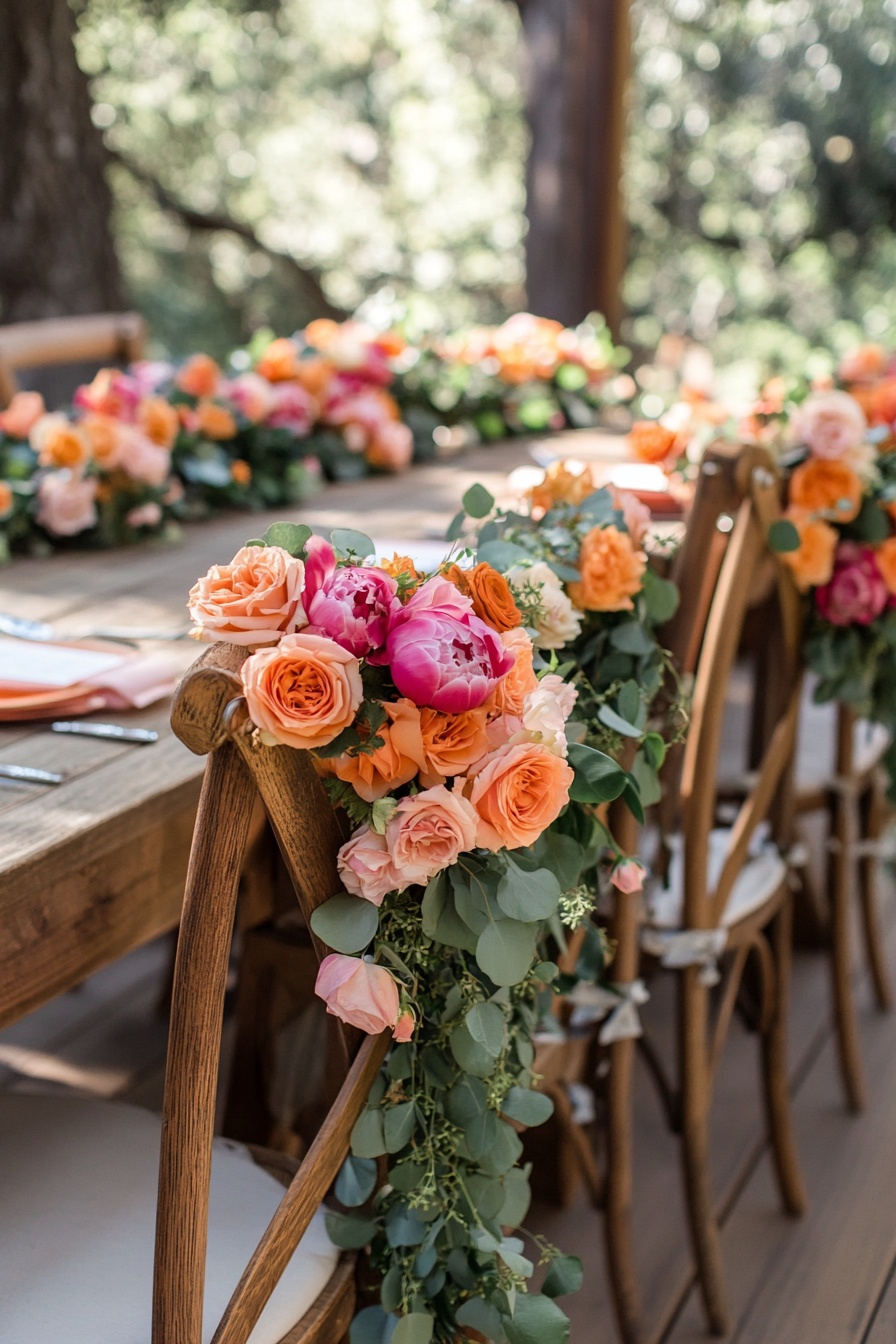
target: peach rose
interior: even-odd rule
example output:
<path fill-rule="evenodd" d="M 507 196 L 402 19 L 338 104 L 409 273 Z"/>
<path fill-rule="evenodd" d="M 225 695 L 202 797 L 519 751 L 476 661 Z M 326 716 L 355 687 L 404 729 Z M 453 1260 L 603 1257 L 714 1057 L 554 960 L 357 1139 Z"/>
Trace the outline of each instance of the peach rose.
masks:
<path fill-rule="evenodd" d="M 365 450 L 365 458 L 368 464 L 380 470 L 397 473 L 403 471 L 411 464 L 414 449 L 413 434 L 409 426 L 401 422 L 389 420 L 378 426 L 374 432 Z"/>
<path fill-rule="evenodd" d="M 499 633 L 521 626 L 522 616 L 516 605 L 507 579 L 488 563 L 482 562 L 467 570 L 462 570 L 454 563 L 444 571 L 446 577 L 471 599 L 474 614 Z"/>
<path fill-rule="evenodd" d="M 96 413 L 87 413 L 79 423 L 79 428 L 89 441 L 92 458 L 102 470 L 111 471 L 119 464 L 124 434 L 124 428 L 121 422 L 113 417 Z"/>
<path fill-rule="evenodd" d="M 137 422 L 144 433 L 152 442 L 167 449 L 172 447 L 177 436 L 179 425 L 179 420 L 176 410 L 162 397 L 151 396 L 143 398 L 137 406 Z"/>
<path fill-rule="evenodd" d="M 268 745 L 281 744 L 303 749 L 312 749 L 326 745 L 352 724 L 363 697 L 359 661 L 328 638 L 304 633 L 285 635 L 278 645 L 262 649 L 250 656 L 241 668 L 241 678 L 249 712 L 263 742 Z"/>
<path fill-rule="evenodd" d="M 862 482 L 854 470 L 842 461 L 818 457 L 810 459 L 795 469 L 791 477 L 789 492 L 791 505 L 808 512 L 827 514 L 840 523 L 852 521 L 860 511 L 863 493 Z"/>
<path fill-rule="evenodd" d="M 487 752 L 489 744 L 486 731 L 487 715 L 484 707 L 455 714 L 444 713 L 424 707 L 420 712 L 420 727 L 424 765 L 420 772 L 420 782 L 427 788 L 440 784 L 451 778 L 464 773 Z"/>
<path fill-rule="evenodd" d="M 90 457 L 90 446 L 86 436 L 61 413 L 55 413 L 42 416 L 32 426 L 29 435 L 29 441 L 38 458 L 40 465 L 75 470 L 85 465 Z"/>
<path fill-rule="evenodd" d="M 634 422 L 629 434 L 629 442 L 632 454 L 638 460 L 646 463 L 660 464 L 681 454 L 677 432 L 655 421 L 643 420 Z"/>
<path fill-rule="evenodd" d="M 22 440 L 27 439 L 30 431 L 35 422 L 44 415 L 46 410 L 44 400 L 40 393 L 31 391 L 22 391 L 14 394 L 6 410 L 0 413 L 0 431 L 12 438 Z"/>
<path fill-rule="evenodd" d="M 538 680 L 533 668 L 533 643 L 524 629 L 518 627 L 513 630 L 501 632 L 501 640 L 504 646 L 514 657 L 514 665 L 501 679 L 495 687 L 485 706 L 489 714 L 505 714 L 521 716 L 526 695 L 537 687 Z"/>
<path fill-rule="evenodd" d="M 379 907 L 387 894 L 402 889 L 403 883 L 393 864 L 385 836 L 365 825 L 358 828 L 339 851 L 337 866 L 340 877 L 347 892 L 364 899 Z"/>
<path fill-rule="evenodd" d="M 574 773 L 565 760 L 542 745 L 531 743 L 507 744 L 490 755 L 473 775 L 469 798 L 479 817 L 476 844 L 495 851 L 504 847 L 513 849 L 533 844 L 556 818 L 568 800 Z"/>
<path fill-rule="evenodd" d="M 319 763 L 325 773 L 330 773 L 350 784 L 361 798 L 372 803 L 415 777 L 423 758 L 420 717 L 420 711 L 410 700 L 402 698 L 393 703 L 384 705 L 390 721 L 376 731 L 384 744 L 371 753 L 346 754 L 332 759 L 322 759 Z"/>
<path fill-rule="evenodd" d="M 178 372 L 174 380 L 177 387 L 188 394 L 197 398 L 213 396 L 218 386 L 221 376 L 221 371 L 217 363 L 208 355 L 200 353 L 191 357 Z"/>
<path fill-rule="evenodd" d="M 0 479 L 0 519 L 6 518 L 12 511 L 14 506 L 15 498 L 13 491 L 10 485 L 7 481 Z"/>
<path fill-rule="evenodd" d="M 461 853 L 471 850 L 476 844 L 478 817 L 473 805 L 460 793 L 439 785 L 401 800 L 386 829 L 386 838 L 394 868 L 403 886 L 426 882 L 436 873 L 455 863 Z"/>
<path fill-rule="evenodd" d="M 877 565 L 888 591 L 891 595 L 896 595 L 896 536 L 891 536 L 876 549 L 875 556 Z"/>
<path fill-rule="evenodd" d="M 214 566 L 191 588 L 188 605 L 191 618 L 199 629 L 196 637 L 209 642 L 222 641 L 251 647 L 274 643 L 284 634 L 292 633 L 308 623 L 301 601 L 305 578 L 305 563 L 279 546 L 249 546 L 241 549 L 228 565 Z"/>
<path fill-rule="evenodd" d="M 389 971 L 371 962 L 334 952 L 321 961 L 314 990 L 327 1004 L 327 1012 L 371 1035 L 378 1034 L 390 1027 L 398 1040 L 398 1030 L 402 1032 L 401 1039 L 409 1039 L 407 1018 L 409 1013 L 402 1014 L 397 983 Z"/>
<path fill-rule="evenodd" d="M 789 509 L 786 516 L 796 527 L 800 540 L 799 548 L 794 551 L 781 553 L 781 557 L 791 570 L 797 587 L 802 591 L 825 584 L 830 580 L 833 572 L 835 552 L 839 538 L 836 529 L 822 519 L 816 519 L 800 510 Z"/>
<path fill-rule="evenodd" d="M 270 382 L 278 382 L 287 381 L 295 377 L 298 360 L 298 354 L 294 342 L 288 338 L 278 338 L 271 342 L 264 351 L 256 367 L 256 373 Z"/>
<path fill-rule="evenodd" d="M 67 470 L 63 470 L 45 475 L 40 481 L 37 491 L 38 508 L 36 518 L 37 522 L 53 535 L 64 536 L 76 535 L 96 525 L 98 517 L 96 507 L 97 484 L 95 478 L 83 478 Z"/>
<path fill-rule="evenodd" d="M 567 591 L 574 605 L 582 611 L 610 611 L 631 610 L 633 606 L 632 597 L 641 590 L 643 576 L 647 563 L 646 555 L 637 548 L 629 536 L 613 526 L 593 528 L 583 540 L 578 561 L 582 581 L 569 584 Z"/>
<path fill-rule="evenodd" d="M 844 459 L 862 443 L 867 426 L 865 415 L 855 399 L 846 392 L 834 390 L 810 395 L 795 412 L 791 421 L 791 431 L 796 442 L 806 444 L 815 457 L 830 460 Z"/>
<path fill-rule="evenodd" d="M 860 346 L 843 356 L 838 367 L 838 376 L 845 382 L 864 382 L 878 377 L 883 373 L 886 366 L 886 353 L 881 345 L 868 343 Z"/>
<path fill-rule="evenodd" d="M 212 401 L 202 400 L 196 408 L 198 432 L 209 439 L 216 441 L 224 441 L 234 438 L 237 432 L 237 425 L 234 417 L 230 411 Z"/>

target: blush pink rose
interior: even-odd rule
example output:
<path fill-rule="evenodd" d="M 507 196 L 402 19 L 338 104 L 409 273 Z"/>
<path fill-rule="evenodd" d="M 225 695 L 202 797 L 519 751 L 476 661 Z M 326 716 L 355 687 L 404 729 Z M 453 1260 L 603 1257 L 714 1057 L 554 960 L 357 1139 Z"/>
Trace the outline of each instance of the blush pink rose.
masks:
<path fill-rule="evenodd" d="M 379 906 L 388 893 L 402 889 L 406 884 L 394 868 L 386 838 L 367 826 L 361 826 L 340 849 L 337 862 L 338 871 L 346 891 Z"/>
<path fill-rule="evenodd" d="M 384 571 L 375 567 L 350 566 L 338 569 L 327 578 L 306 607 L 310 625 L 315 632 L 325 634 L 357 657 L 365 657 L 379 652 L 385 644 L 393 609 L 401 609 L 396 599 L 397 581 Z"/>
<path fill-rule="evenodd" d="M 37 488 L 38 507 L 36 521 L 49 532 L 58 536 L 72 536 L 94 527 L 98 520 L 96 505 L 96 478 L 84 478 L 66 469 L 43 476 Z"/>
<path fill-rule="evenodd" d="M 32 427 L 46 412 L 44 400 L 40 393 L 32 391 L 22 391 L 14 394 L 6 410 L 0 413 L 0 431 L 12 438 L 26 440 Z"/>
<path fill-rule="evenodd" d="M 286 429 L 298 437 L 304 437 L 309 433 L 315 418 L 316 406 L 311 394 L 298 384 L 291 382 L 282 382 L 271 387 L 272 404 L 267 416 L 266 422 L 269 427 Z"/>
<path fill-rule="evenodd" d="M 401 1014 L 393 1032 L 394 1039 L 399 1042 L 407 1042 L 412 1038 L 416 1023 L 413 1013 L 408 1009 Z"/>
<path fill-rule="evenodd" d="M 868 625 L 882 612 L 888 601 L 888 590 L 877 564 L 872 548 L 853 542 L 844 542 L 837 548 L 833 574 L 828 583 L 816 590 L 815 599 L 818 611 L 823 619 L 837 626 Z"/>
<path fill-rule="evenodd" d="M 651 524 L 651 515 L 649 507 L 632 492 L 610 486 L 611 493 L 615 507 L 622 513 L 625 526 L 635 545 L 640 546 Z"/>
<path fill-rule="evenodd" d="M 249 546 L 241 549 L 228 565 L 214 566 L 191 588 L 188 605 L 191 618 L 198 628 L 197 637 L 208 642 L 221 641 L 251 647 L 274 643 L 285 634 L 294 632 L 308 622 L 301 602 L 306 565 L 282 548 L 273 546 Z"/>
<path fill-rule="evenodd" d="M 135 427 L 126 426 L 121 435 L 117 463 L 131 478 L 155 486 L 160 486 L 167 480 L 171 467 L 171 455 L 169 449 L 152 441 L 147 435 Z"/>
<path fill-rule="evenodd" d="M 461 794 L 439 785 L 401 800 L 386 829 L 386 838 L 394 869 L 403 887 L 417 883 L 425 883 L 436 873 L 454 864 L 460 854 L 475 847 L 479 819 L 474 807 Z"/>
<path fill-rule="evenodd" d="M 327 637 L 303 633 L 284 635 L 277 646 L 263 648 L 248 658 L 241 668 L 241 677 L 248 710 L 263 742 L 270 745 L 277 743 L 301 749 L 315 749 L 328 744 L 353 723 L 364 694 L 358 660 Z"/>
<path fill-rule="evenodd" d="M 321 961 L 314 990 L 327 1004 L 327 1012 L 371 1035 L 378 1034 L 388 1028 L 402 1031 L 402 1039 L 409 1039 L 406 1017 L 410 1015 L 401 1013 L 398 986 L 393 976 L 385 968 L 364 960 L 334 952 Z"/>
<path fill-rule="evenodd" d="M 626 894 L 631 894 L 642 890 L 646 870 L 636 859 L 624 858 L 614 864 L 610 874 L 610 881 L 618 890 Z"/>
<path fill-rule="evenodd" d="M 162 508 L 156 501 L 150 501 L 142 505 L 136 507 L 128 512 L 125 520 L 129 526 L 134 528 L 143 527 L 155 527 L 162 521 Z"/>
<path fill-rule="evenodd" d="M 867 426 L 865 415 L 855 399 L 846 392 L 834 390 L 810 395 L 794 414 L 791 421 L 791 430 L 796 440 L 806 444 L 814 456 L 830 460 L 846 458 L 861 445 Z"/>

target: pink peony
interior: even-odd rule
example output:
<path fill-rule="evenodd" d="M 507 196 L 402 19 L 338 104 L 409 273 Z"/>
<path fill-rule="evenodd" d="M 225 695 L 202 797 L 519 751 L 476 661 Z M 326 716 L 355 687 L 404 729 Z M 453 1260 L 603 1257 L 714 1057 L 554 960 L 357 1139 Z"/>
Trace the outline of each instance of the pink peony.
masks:
<path fill-rule="evenodd" d="M 806 444 L 814 456 L 826 459 L 844 459 L 861 446 L 867 426 L 865 415 L 855 399 L 844 391 L 828 391 L 810 395 L 794 414 L 791 423 L 792 432 L 796 440 Z"/>
<path fill-rule="evenodd" d="M 438 607 L 414 607 L 416 597 L 427 589 L 428 583 L 395 615 L 387 640 L 386 655 L 398 693 L 411 699 L 415 704 L 454 714 L 477 708 L 485 702 L 503 677 L 514 665 L 514 654 L 505 648 L 499 635 L 479 618 L 465 610 L 459 616 Z"/>
<path fill-rule="evenodd" d="M 364 825 L 354 832 L 351 838 L 340 849 L 337 864 L 340 877 L 347 892 L 367 900 L 377 906 L 381 905 L 384 898 L 389 892 L 400 890 L 405 884 L 394 868 L 385 836 Z"/>
<path fill-rule="evenodd" d="M 386 829 L 386 838 L 393 864 L 402 888 L 411 884 L 427 882 L 434 874 L 447 868 L 456 862 L 460 854 L 475 847 L 479 818 L 475 809 L 463 795 L 441 784 L 412 796 L 402 799 Z"/>
<path fill-rule="evenodd" d="M 610 881 L 620 891 L 626 894 L 631 894 L 642 890 L 645 874 L 645 870 L 642 864 L 633 858 L 622 858 L 615 863 L 610 874 Z"/>
<path fill-rule="evenodd" d="M 312 535 L 305 544 L 304 599 L 307 608 L 322 585 L 335 573 L 337 566 L 335 551 L 330 543 L 320 536 Z"/>
<path fill-rule="evenodd" d="M 402 1031 L 402 1039 L 408 1039 L 407 1014 L 401 1013 L 397 982 L 388 970 L 373 963 L 342 954 L 334 953 L 327 956 L 320 964 L 314 991 L 325 1001 L 329 1013 L 369 1034 L 378 1034 L 388 1028 Z"/>
<path fill-rule="evenodd" d="M 49 532 L 59 536 L 72 536 L 95 526 L 97 522 L 96 497 L 96 478 L 83 478 L 67 470 L 63 470 L 43 476 L 37 488 L 38 509 L 36 521 Z"/>
<path fill-rule="evenodd" d="M 837 626 L 868 625 L 882 612 L 888 601 L 888 591 L 875 559 L 872 548 L 853 542 L 844 542 L 837 548 L 833 574 L 829 582 L 815 591 L 816 608 L 823 619 Z"/>
<path fill-rule="evenodd" d="M 304 437 L 309 433 L 314 422 L 316 409 L 315 403 L 309 392 L 295 382 L 282 382 L 271 387 L 272 408 L 268 413 L 266 423 L 270 428 L 284 428 L 299 437 Z"/>
<path fill-rule="evenodd" d="M 397 584 L 395 579 L 379 568 L 354 566 L 339 568 L 325 580 L 307 607 L 310 625 L 313 632 L 327 635 L 343 648 L 360 658 L 380 651 L 385 644 L 392 612 L 398 605 L 396 600 Z"/>

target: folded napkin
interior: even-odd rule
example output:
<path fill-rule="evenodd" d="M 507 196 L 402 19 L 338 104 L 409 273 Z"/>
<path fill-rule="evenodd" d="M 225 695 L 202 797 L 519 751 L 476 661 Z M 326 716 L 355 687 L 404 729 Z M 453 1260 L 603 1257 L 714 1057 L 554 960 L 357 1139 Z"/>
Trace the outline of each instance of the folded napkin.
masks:
<path fill-rule="evenodd" d="M 172 693 L 181 670 L 178 660 L 163 652 L 130 651 L 96 641 L 61 643 L 40 643 L 0 637 L 0 721 L 56 716 L 60 713 L 85 713 L 104 708 L 120 709 L 144 707 Z"/>

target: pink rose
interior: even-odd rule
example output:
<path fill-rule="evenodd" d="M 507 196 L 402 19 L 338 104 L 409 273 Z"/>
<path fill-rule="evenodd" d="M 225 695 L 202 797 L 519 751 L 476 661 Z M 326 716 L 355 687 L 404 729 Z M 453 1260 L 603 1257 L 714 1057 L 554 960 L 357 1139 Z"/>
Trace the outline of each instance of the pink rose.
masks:
<path fill-rule="evenodd" d="M 632 492 L 610 486 L 615 508 L 622 512 L 624 524 L 635 545 L 640 546 L 651 524 L 651 515 L 649 507 Z"/>
<path fill-rule="evenodd" d="M 55 535 L 62 536 L 76 535 L 96 525 L 98 517 L 96 507 L 96 478 L 82 478 L 66 469 L 43 476 L 37 488 L 38 509 L 36 517 L 39 524 Z"/>
<path fill-rule="evenodd" d="M 392 612 L 398 605 L 396 599 L 397 581 L 383 570 L 373 567 L 352 566 L 338 569 L 325 581 L 307 606 L 309 621 L 313 630 L 328 636 L 357 657 L 366 657 L 381 650 L 385 644 Z"/>
<path fill-rule="evenodd" d="M 309 392 L 295 382 L 282 382 L 271 387 L 272 407 L 267 416 L 267 425 L 272 428 L 284 428 L 299 437 L 307 436 L 314 422 L 316 409 L 315 403 Z"/>
<path fill-rule="evenodd" d="M 460 617 L 427 610 L 414 611 L 409 602 L 393 620 L 386 647 L 386 656 L 398 691 L 419 705 L 454 714 L 477 708 L 485 702 L 501 679 L 514 665 L 514 654 L 505 648 L 499 635 L 476 616 L 466 612 Z"/>
<path fill-rule="evenodd" d="M 378 834 L 371 828 L 365 825 L 360 827 L 340 849 L 337 864 L 339 873 L 346 891 L 379 906 L 388 893 L 402 889 L 405 884 L 395 870 L 385 836 Z"/>
<path fill-rule="evenodd" d="M 408 1039 L 407 1013 L 401 1014 L 397 982 L 388 970 L 373 963 L 342 954 L 334 953 L 327 956 L 320 964 L 314 991 L 326 1002 L 327 1012 L 371 1035 L 378 1034 L 388 1028 L 402 1031 L 402 1039 Z"/>
<path fill-rule="evenodd" d="M 275 643 L 284 634 L 293 632 L 307 623 L 302 601 L 305 564 L 282 548 L 249 546 L 241 549 L 229 564 L 213 566 L 190 590 L 188 605 L 191 618 L 199 628 L 198 638 L 208 641 L 222 641 L 250 647 Z"/>
<path fill-rule="evenodd" d="M 640 862 L 631 858 L 622 858 L 615 863 L 610 874 L 610 881 L 620 891 L 626 894 L 631 894 L 642 890 L 646 870 Z"/>
<path fill-rule="evenodd" d="M 401 1014 L 393 1032 L 394 1039 L 399 1042 L 404 1042 L 408 1041 L 412 1038 L 416 1022 L 413 1014 L 409 1009 Z"/>
<path fill-rule="evenodd" d="M 247 372 L 224 384 L 218 394 L 227 399 L 238 412 L 250 423 L 257 424 L 265 420 L 275 403 L 275 399 L 271 385 L 266 379 L 255 373 Z"/>
<path fill-rule="evenodd" d="M 829 391 L 808 396 L 792 417 L 791 428 L 796 441 L 806 444 L 816 457 L 828 459 L 841 459 L 847 457 L 861 445 L 867 426 L 865 415 L 854 398 L 844 391 Z"/>
<path fill-rule="evenodd" d="M 23 440 L 27 439 L 31 428 L 45 413 L 45 403 L 40 393 L 31 391 L 16 392 L 5 411 L 0 414 L 0 431 L 12 438 Z"/>
<path fill-rule="evenodd" d="M 162 520 L 162 507 L 156 502 L 150 501 L 142 505 L 136 507 L 127 513 L 125 521 L 132 528 L 157 526 Z"/>
<path fill-rule="evenodd" d="M 475 847 L 479 817 L 471 803 L 458 792 L 451 791 L 443 785 L 439 785 L 401 800 L 386 829 L 386 839 L 394 867 L 402 887 L 417 883 L 425 883 L 436 873 L 455 863 L 460 854 Z"/>
<path fill-rule="evenodd" d="M 122 420 L 133 421 L 137 405 L 144 392 L 136 379 L 114 368 L 104 368 L 99 371 L 89 385 L 82 385 L 77 388 L 73 400 L 76 407 L 100 414 L 109 415 Z"/>
<path fill-rule="evenodd" d="M 439 574 L 434 576 L 417 588 L 404 607 L 404 619 L 421 612 L 450 616 L 461 619 L 472 612 L 473 605 L 472 598 L 462 593 L 458 587 Z"/>
<path fill-rule="evenodd" d="M 153 442 L 148 436 L 135 427 L 128 427 L 122 431 L 117 463 L 132 479 L 156 486 L 162 485 L 169 475 L 171 464 L 171 455 L 169 449 Z"/>
<path fill-rule="evenodd" d="M 174 372 L 174 366 L 170 361 L 156 360 L 142 360 L 130 365 L 130 374 L 139 391 L 141 396 L 148 396 L 153 394 L 165 383 L 171 378 Z"/>
<path fill-rule="evenodd" d="M 815 599 L 818 611 L 824 620 L 838 626 L 846 626 L 851 624 L 868 625 L 882 612 L 888 601 L 888 590 L 876 562 L 872 548 L 853 542 L 844 542 L 837 548 L 833 574 L 829 582 L 816 590 Z"/>

